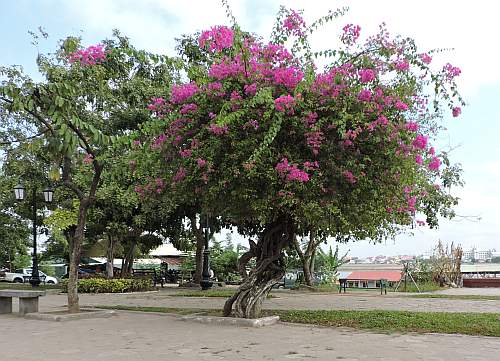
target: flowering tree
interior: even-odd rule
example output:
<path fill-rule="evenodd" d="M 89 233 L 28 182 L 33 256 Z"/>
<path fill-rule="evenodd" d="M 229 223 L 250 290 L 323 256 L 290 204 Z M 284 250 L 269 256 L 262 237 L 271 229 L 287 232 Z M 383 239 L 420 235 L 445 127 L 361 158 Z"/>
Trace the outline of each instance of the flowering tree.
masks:
<path fill-rule="evenodd" d="M 119 165 L 114 161 L 118 150 L 124 144 L 118 140 L 119 136 L 127 134 L 148 118 L 146 105 L 152 95 L 161 91 L 165 84 L 170 82 L 175 72 L 175 64 L 168 58 L 137 50 L 131 46 L 127 38 L 115 32 L 115 39 L 105 41 L 99 45 L 82 47 L 78 38 L 70 37 L 61 42 L 61 46 L 55 54 L 38 56 L 37 63 L 44 81 L 34 82 L 17 67 L 0 67 L 0 119 L 3 128 L 13 128 L 28 129 L 20 138 L 7 138 L 9 146 L 1 148 L 11 153 L 14 146 L 45 150 L 45 161 L 50 163 L 54 183 L 69 192 L 63 198 L 75 199 L 62 214 L 71 216 L 63 220 L 63 230 L 68 239 L 70 258 L 68 289 L 68 307 L 70 312 L 79 312 L 79 302 L 77 290 L 78 266 L 87 222 L 88 210 L 95 204 L 97 192 L 102 182 L 102 174 Z M 62 201 L 57 206 L 64 208 Z"/>
<path fill-rule="evenodd" d="M 242 30 L 234 23 L 232 27 L 215 26 L 199 35 L 197 44 L 185 37 L 179 47 L 186 64 L 187 82 L 172 86 L 169 98 L 155 98 L 149 106 L 154 118 L 136 139 L 148 168 L 157 171 L 136 188 L 142 197 L 178 197 L 179 206 L 187 200 L 198 205 L 200 212 L 218 220 L 222 226 L 236 227 L 240 233 L 256 240 L 242 259 L 256 258 L 255 265 L 238 290 L 225 304 L 224 313 L 246 318 L 259 315 L 262 301 L 271 288 L 283 275 L 282 250 L 292 245 L 295 237 L 315 232 L 323 237 L 378 240 L 395 234 L 413 224 L 417 213 L 426 218 L 416 222 L 421 225 L 437 226 L 439 214 L 452 217 L 451 207 L 457 201 L 444 190 L 459 181 L 456 169 L 450 166 L 445 153 L 438 153 L 429 143 L 440 129 L 441 102 L 447 104 L 455 117 L 460 114 L 461 100 L 455 90 L 454 79 L 461 71 L 449 64 L 436 71 L 431 67 L 432 53 L 419 53 L 412 39 L 391 38 L 383 25 L 379 33 L 361 42 L 360 26 L 346 25 L 341 35 L 342 45 L 339 49 L 312 52 L 307 38 L 320 25 L 337 17 L 343 11 L 331 12 L 307 27 L 299 12 L 281 8 L 269 43 Z M 317 58 L 326 58 L 327 64 L 322 70 L 313 63 Z"/>

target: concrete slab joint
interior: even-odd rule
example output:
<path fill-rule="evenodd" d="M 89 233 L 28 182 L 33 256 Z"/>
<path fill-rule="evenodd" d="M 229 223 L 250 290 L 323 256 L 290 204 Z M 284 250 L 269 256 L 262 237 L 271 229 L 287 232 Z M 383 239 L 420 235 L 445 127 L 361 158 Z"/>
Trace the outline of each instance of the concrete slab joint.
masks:
<path fill-rule="evenodd" d="M 227 317 L 205 316 L 199 315 L 190 315 L 186 316 L 182 316 L 180 319 L 183 321 L 191 321 L 200 323 L 220 325 L 228 325 L 240 327 L 260 327 L 267 326 L 275 324 L 279 321 L 279 316 L 271 316 L 254 319 L 250 319 Z"/>

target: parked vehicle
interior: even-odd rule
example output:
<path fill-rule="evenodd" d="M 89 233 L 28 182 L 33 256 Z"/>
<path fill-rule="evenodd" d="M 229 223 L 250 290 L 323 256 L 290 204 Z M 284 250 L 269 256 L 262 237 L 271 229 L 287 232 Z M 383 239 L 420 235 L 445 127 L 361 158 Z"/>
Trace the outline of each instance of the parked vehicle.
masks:
<path fill-rule="evenodd" d="M 5 281 L 9 282 L 20 283 L 28 283 L 31 277 L 32 273 L 32 268 L 24 268 L 22 269 L 18 269 L 13 272 L 5 272 Z M 39 276 L 42 283 L 51 284 L 58 284 L 57 278 L 46 275 L 43 271 L 39 271 Z"/>
<path fill-rule="evenodd" d="M 7 269 L 0 269 L 0 281 L 5 281 L 5 276 L 6 272 L 10 271 Z"/>

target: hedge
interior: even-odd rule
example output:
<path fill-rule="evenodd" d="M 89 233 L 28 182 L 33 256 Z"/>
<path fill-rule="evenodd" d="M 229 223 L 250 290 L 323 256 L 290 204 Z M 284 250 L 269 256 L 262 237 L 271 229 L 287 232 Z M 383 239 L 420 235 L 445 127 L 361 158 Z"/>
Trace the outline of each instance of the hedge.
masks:
<path fill-rule="evenodd" d="M 147 279 L 106 279 L 95 278 L 91 279 L 84 279 L 78 280 L 78 293 L 115 293 L 136 292 L 152 290 L 151 280 Z M 62 292 L 67 292 L 67 280 L 63 280 L 61 283 Z"/>

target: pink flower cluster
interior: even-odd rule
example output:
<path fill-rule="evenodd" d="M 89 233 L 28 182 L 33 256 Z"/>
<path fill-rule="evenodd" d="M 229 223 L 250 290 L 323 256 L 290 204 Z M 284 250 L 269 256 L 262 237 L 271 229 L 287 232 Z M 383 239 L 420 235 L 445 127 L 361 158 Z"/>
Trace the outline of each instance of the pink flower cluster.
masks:
<path fill-rule="evenodd" d="M 374 80 L 376 76 L 374 70 L 370 69 L 362 69 L 357 73 L 359 74 L 361 83 L 368 83 Z"/>
<path fill-rule="evenodd" d="M 287 158 L 283 158 L 275 167 L 281 177 L 287 181 L 291 181 L 306 182 L 310 180 L 308 173 L 304 171 L 299 169 L 296 165 L 292 165 L 288 162 Z"/>
<path fill-rule="evenodd" d="M 83 160 L 83 163 L 87 164 L 91 164 L 93 161 L 93 156 L 90 154 L 86 154 L 86 155 Z"/>
<path fill-rule="evenodd" d="M 166 114 L 170 109 L 169 104 L 163 98 L 159 97 L 157 98 L 152 98 L 151 103 L 147 106 L 149 110 L 156 113 L 156 115 L 160 116 L 160 117 Z"/>
<path fill-rule="evenodd" d="M 191 82 L 191 83 L 179 85 L 173 85 L 171 91 L 171 98 L 170 100 L 172 104 L 177 104 L 182 103 L 189 99 L 196 94 L 199 90 L 198 86 L 193 82 Z"/>
<path fill-rule="evenodd" d="M 176 173 L 172 178 L 172 182 L 175 183 L 177 183 L 181 181 L 186 177 L 187 173 L 186 169 L 185 168 L 181 166 Z"/>
<path fill-rule="evenodd" d="M 453 117 L 457 117 L 460 116 L 461 112 L 461 108 L 459 107 L 455 107 L 452 109 L 452 113 Z"/>
<path fill-rule="evenodd" d="M 303 78 L 304 74 L 299 68 L 293 66 L 291 67 L 283 68 L 279 68 L 274 71 L 274 83 L 278 85 L 283 85 L 292 91 Z"/>
<path fill-rule="evenodd" d="M 277 111 L 281 112 L 285 112 L 290 115 L 294 115 L 294 110 L 295 100 L 291 95 L 287 95 L 285 96 L 281 96 L 276 99 L 275 100 L 275 106 Z"/>
<path fill-rule="evenodd" d="M 415 122 L 409 121 L 411 122 L 407 122 L 405 127 L 406 127 L 407 130 L 414 132 L 418 131 L 419 127 L 419 125 Z"/>
<path fill-rule="evenodd" d="M 296 36 L 303 36 L 304 34 L 304 30 L 303 30 L 306 26 L 306 25 L 303 19 L 300 14 L 293 10 L 291 10 L 289 16 L 285 19 L 283 23 L 283 27 L 290 33 Z"/>
<path fill-rule="evenodd" d="M 428 64 L 430 64 L 432 60 L 432 57 L 426 53 L 422 53 L 424 54 L 420 54 L 420 59 L 421 59 L 423 63 Z"/>
<path fill-rule="evenodd" d="M 428 167 L 429 167 L 430 170 L 435 171 L 439 170 L 441 163 L 440 159 L 437 157 L 433 157 L 429 163 Z"/>
<path fill-rule="evenodd" d="M 448 63 L 444 66 L 443 70 L 445 74 L 446 79 L 449 81 L 453 80 L 453 79 L 461 74 L 461 72 L 460 68 L 452 66 L 450 63 Z"/>
<path fill-rule="evenodd" d="M 208 46 L 208 50 L 212 52 L 217 51 L 221 51 L 226 48 L 229 48 L 233 46 L 234 38 L 234 34 L 233 30 L 225 26 L 215 26 L 210 29 L 202 32 L 199 38 L 199 43 L 200 47 L 205 48 Z"/>
<path fill-rule="evenodd" d="M 421 134 L 418 134 L 412 144 L 414 148 L 418 149 L 423 150 L 427 147 L 428 138 L 425 136 Z"/>
<path fill-rule="evenodd" d="M 357 177 L 353 175 L 352 171 L 346 170 L 342 173 L 343 175 L 349 183 L 354 184 L 357 182 Z"/>
<path fill-rule="evenodd" d="M 306 138 L 306 142 L 308 146 L 312 150 L 313 154 L 317 155 L 319 152 L 322 142 L 324 139 L 323 132 L 320 130 L 314 130 L 316 131 L 311 131 L 307 132 L 304 134 Z"/>
<path fill-rule="evenodd" d="M 358 96 L 358 100 L 365 102 L 370 102 L 372 98 L 372 93 L 370 90 L 366 89 L 362 89 L 359 93 Z"/>
<path fill-rule="evenodd" d="M 198 108 L 197 104 L 193 103 L 191 103 L 183 105 L 181 109 L 180 108 L 180 113 L 183 114 L 194 113 L 196 112 Z"/>
<path fill-rule="evenodd" d="M 347 45 L 351 45 L 355 43 L 359 37 L 361 28 L 359 25 L 348 24 L 343 27 L 343 33 L 341 37 L 341 41 Z"/>
<path fill-rule="evenodd" d="M 229 129 L 227 125 L 220 126 L 216 124 L 210 124 L 208 127 L 209 132 L 216 135 L 222 135 L 227 134 L 229 133 Z"/>
<path fill-rule="evenodd" d="M 404 60 L 398 60 L 394 65 L 396 70 L 401 71 L 408 71 L 409 69 L 409 65 L 408 61 Z"/>
<path fill-rule="evenodd" d="M 99 45 L 89 46 L 88 48 L 75 51 L 68 56 L 70 63 L 79 62 L 83 66 L 89 66 L 98 64 L 103 63 L 106 59 L 106 53 L 104 49 L 104 45 L 98 44 Z"/>

